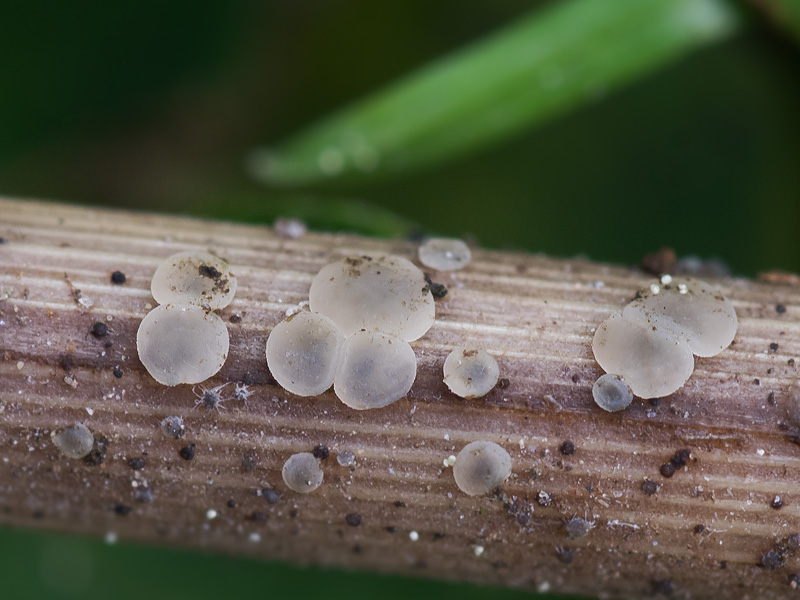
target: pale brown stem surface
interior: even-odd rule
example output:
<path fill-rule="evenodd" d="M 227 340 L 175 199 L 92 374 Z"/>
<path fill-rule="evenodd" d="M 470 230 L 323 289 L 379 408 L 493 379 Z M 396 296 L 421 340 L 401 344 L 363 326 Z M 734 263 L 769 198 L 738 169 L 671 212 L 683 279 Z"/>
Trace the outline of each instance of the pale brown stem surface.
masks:
<path fill-rule="evenodd" d="M 420 362 L 411 396 L 384 409 L 360 412 L 346 408 L 330 393 L 311 399 L 293 397 L 274 384 L 268 373 L 263 349 L 270 329 L 307 296 L 312 275 L 333 257 L 382 251 L 416 258 L 413 243 L 311 233 L 298 240 L 279 239 L 270 228 L 0 199 L 0 441 L 0 522 L 19 527 L 67 531 L 261 557 L 600 596 L 635 598 L 658 592 L 681 598 L 775 598 L 796 595 L 788 579 L 800 566 L 786 538 L 800 531 L 800 448 L 793 442 L 800 347 L 800 289 L 736 279 L 715 281 L 735 305 L 741 323 L 734 345 L 715 358 L 697 359 L 693 377 L 679 392 L 658 402 L 637 401 L 625 412 L 608 415 L 593 404 L 590 386 L 601 373 L 589 345 L 596 326 L 653 280 L 637 269 L 519 254 L 478 251 L 465 271 L 433 276 L 450 290 L 437 304 L 437 320 L 429 333 L 413 345 Z M 190 385 L 168 388 L 154 383 L 139 362 L 134 340 L 139 322 L 153 304 L 148 285 L 158 263 L 173 252 L 210 248 L 230 260 L 239 282 L 236 300 L 220 314 L 227 320 L 232 346 L 225 368 L 208 384 L 247 382 L 254 393 L 245 404 L 230 399 L 219 413 L 196 407 Z M 460 492 L 442 461 L 476 438 L 492 440 L 507 448 L 514 461 L 514 473 L 497 496 L 469 497 Z M 451 347 L 466 344 L 495 352 L 507 385 L 478 400 L 458 400 L 442 385 L 441 366 Z M 294 452 L 311 450 L 319 444 L 329 449 L 323 486 L 307 496 L 288 491 L 279 475 L 284 460 Z M 102 465 L 67 459 L 53 445 L 50 432 L 80 420 L 107 442 Z M 667 479 L 658 470 L 681 448 L 690 448 L 695 460 Z M 164 436 L 158 423 L 170 414 L 184 417 L 187 432 L 181 441 Z M 587 537 L 567 539 L 564 521 L 576 515 L 595 523 Z M 98 320 L 109 325 L 109 335 L 97 338 L 89 330 Z M 762 566 L 762 556 L 774 549 L 781 565 Z M 338 453 L 353 452 L 353 468 L 337 464 Z M 124 286 L 109 282 L 116 269 L 128 276 Z M 186 461 L 178 452 L 194 443 L 195 457 Z M 281 494 L 276 504 L 266 502 L 267 487 Z M 645 494 L 645 479 L 659 485 L 655 494 Z M 574 443 L 574 454 L 560 452 L 564 441 Z M 132 470 L 130 459 L 143 459 L 144 468 Z M 777 494 L 784 506 L 771 507 Z"/>

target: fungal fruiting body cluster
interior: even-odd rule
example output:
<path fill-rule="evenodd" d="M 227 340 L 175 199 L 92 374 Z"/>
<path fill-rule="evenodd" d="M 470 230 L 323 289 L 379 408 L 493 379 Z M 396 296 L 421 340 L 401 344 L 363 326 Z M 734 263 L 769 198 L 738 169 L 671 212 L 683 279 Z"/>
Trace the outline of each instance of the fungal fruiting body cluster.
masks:
<path fill-rule="evenodd" d="M 647 399 L 667 396 L 680 389 L 692 374 L 694 367 L 694 355 L 705 357 L 714 356 L 728 347 L 735 337 L 738 323 L 733 305 L 717 290 L 703 281 L 693 279 L 675 280 L 666 275 L 660 284 L 654 284 L 642 292 L 618 314 L 613 314 L 597 328 L 592 345 L 595 359 L 607 373 L 619 376 L 636 396 Z M 620 406 L 626 396 L 619 384 L 606 379 L 593 390 L 599 405 L 607 410 L 620 410 L 609 406 Z"/>
<path fill-rule="evenodd" d="M 268 367 L 278 383 L 290 392 L 303 396 L 318 395 L 332 386 L 337 396 L 345 405 L 358 410 L 381 408 L 407 395 L 416 376 L 416 357 L 409 343 L 423 336 L 433 324 L 435 313 L 434 298 L 426 285 L 424 274 L 413 263 L 402 257 L 386 255 L 343 258 L 324 266 L 313 279 L 309 294 L 309 312 L 301 312 L 288 317 L 274 328 L 267 342 L 266 352 Z"/>
<path fill-rule="evenodd" d="M 150 375 L 162 385 L 195 384 L 204 381 L 218 372 L 225 363 L 229 347 L 229 339 L 227 329 L 220 316 L 214 312 L 227 306 L 233 300 L 237 284 L 235 276 L 230 272 L 227 262 L 208 252 L 189 251 L 176 254 L 168 258 L 157 268 L 151 283 L 151 293 L 159 305 L 147 314 L 141 323 L 137 333 L 137 347 L 140 359 Z"/>

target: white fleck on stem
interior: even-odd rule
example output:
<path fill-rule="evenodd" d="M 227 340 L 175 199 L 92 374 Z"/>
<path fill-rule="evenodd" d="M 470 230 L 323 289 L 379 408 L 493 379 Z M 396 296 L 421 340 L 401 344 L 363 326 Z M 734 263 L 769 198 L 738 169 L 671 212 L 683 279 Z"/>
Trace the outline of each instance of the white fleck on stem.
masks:
<path fill-rule="evenodd" d="M 626 410 L 611 414 L 594 405 L 591 386 L 602 373 L 591 353 L 595 328 L 654 279 L 635 269 L 475 249 L 466 268 L 432 280 L 448 285 L 449 293 L 436 302 L 436 322 L 413 346 L 418 373 L 408 397 L 379 410 L 356 411 L 345 406 L 330 392 L 309 399 L 293 396 L 275 384 L 266 368 L 264 349 L 269 330 L 308 295 L 312 276 L 333 259 L 345 255 L 396 254 L 414 261 L 417 249 L 412 243 L 313 233 L 295 239 L 277 236 L 270 228 L 0 199 L 0 408 L 0 523 L 116 539 L 208 549 L 242 555 L 456 579 L 566 593 L 635 598 L 671 590 L 674 597 L 787 597 L 800 566 L 800 469 L 797 359 L 800 355 L 800 288 L 730 279 L 713 281 L 733 303 L 740 321 L 734 345 L 713 358 L 697 358 L 693 375 L 677 393 L 659 401 L 635 400 Z M 151 306 L 150 281 L 159 262 L 175 252 L 210 248 L 226 258 L 239 279 L 235 301 L 219 312 L 231 336 L 228 360 L 206 387 L 232 382 L 248 390 L 247 402 L 229 402 L 225 411 L 192 410 L 196 399 L 189 384 L 166 388 L 150 378 L 136 356 L 136 330 Z M 497 443 L 511 456 L 512 476 L 487 495 L 470 497 L 459 490 L 443 461 L 476 439 Z M 488 350 L 499 362 L 501 383 L 484 397 L 465 401 L 450 393 L 442 380 L 442 363 L 453 347 L 466 346 Z M 282 481 L 281 469 L 289 455 L 313 451 L 325 479 L 311 494 L 293 493 Z M 94 448 L 84 459 L 67 458 L 54 446 L 50 433 L 83 422 L 95 436 Z M 91 326 L 112 316 L 112 325 L 102 339 L 89 334 Z M 134 470 L 147 481 L 146 494 L 131 485 Z M 125 273 L 125 283 L 111 283 L 114 271 Z"/>

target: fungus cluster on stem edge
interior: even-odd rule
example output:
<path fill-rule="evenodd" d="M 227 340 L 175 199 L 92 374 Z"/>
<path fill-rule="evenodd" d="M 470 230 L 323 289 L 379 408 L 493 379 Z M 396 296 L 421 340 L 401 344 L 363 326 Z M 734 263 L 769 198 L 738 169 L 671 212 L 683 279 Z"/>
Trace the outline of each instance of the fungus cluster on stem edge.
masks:
<path fill-rule="evenodd" d="M 162 385 L 195 384 L 204 381 L 218 372 L 226 361 L 229 348 L 229 338 L 227 328 L 219 315 L 214 312 L 227 306 L 233 299 L 238 283 L 226 262 L 210 253 L 189 251 L 172 255 L 159 265 L 151 282 L 151 293 L 159 304 L 142 320 L 137 333 L 137 348 L 140 360 L 150 375 Z"/>
<path fill-rule="evenodd" d="M 738 322 L 733 305 L 718 291 L 708 284 L 696 279 L 675 280 L 666 275 L 660 284 L 654 284 L 642 292 L 618 314 L 613 314 L 597 328 L 592 345 L 595 359 L 606 372 L 620 376 L 630 387 L 634 395 L 647 399 L 667 396 L 680 389 L 692 374 L 694 367 L 694 355 L 705 357 L 716 355 L 729 346 L 736 334 Z"/>

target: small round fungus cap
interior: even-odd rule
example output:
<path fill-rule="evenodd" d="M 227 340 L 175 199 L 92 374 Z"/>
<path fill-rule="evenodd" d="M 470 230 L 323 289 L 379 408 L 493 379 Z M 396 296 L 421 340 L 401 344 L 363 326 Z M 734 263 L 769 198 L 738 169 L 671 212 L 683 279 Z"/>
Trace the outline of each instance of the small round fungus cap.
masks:
<path fill-rule="evenodd" d="M 594 384 L 592 390 L 593 397 L 597 405 L 601 408 L 609 412 L 616 412 L 627 408 L 631 403 L 633 399 L 633 393 L 630 387 L 627 383 L 621 376 L 613 374 L 603 374 Z"/>
<path fill-rule="evenodd" d="M 188 306 L 175 306 L 168 304 L 158 306 L 145 316 L 140 325 L 137 334 L 137 347 L 140 360 L 150 375 L 159 383 L 169 386 L 200 383 L 217 373 L 225 363 L 229 347 L 229 339 L 227 329 L 221 318 L 216 313 L 207 313 L 203 308 Z"/>
<path fill-rule="evenodd" d="M 291 393 L 301 396 L 313 396 L 323 393 L 333 384 L 335 372 L 341 357 L 341 347 L 345 339 L 331 319 L 319 314 L 307 312 L 300 312 L 285 319 L 272 330 L 266 344 L 266 358 L 270 371 L 278 383 Z"/>
<path fill-rule="evenodd" d="M 455 481 L 460 490 L 471 496 L 486 494 L 507 480 L 512 471 L 512 463 L 510 455 L 502 447 L 495 443 L 487 441 L 474 441 L 465 446 L 457 455 L 453 470 Z"/>
<path fill-rule="evenodd" d="M 622 314 L 625 319 L 645 326 L 654 326 L 671 332 L 687 343 L 695 355 L 705 357 L 716 355 L 729 346 L 736 334 L 738 322 L 734 307 L 719 291 L 703 281 L 688 278 L 681 280 L 672 280 L 670 284 L 662 286 L 656 285 L 640 293 L 638 297 L 625 307 Z"/>
<path fill-rule="evenodd" d="M 308 452 L 293 454 L 285 462 L 282 469 L 282 476 L 287 487 L 293 491 L 300 493 L 308 493 L 313 491 L 319 487 L 323 480 L 323 472 L 319 467 L 319 461 L 312 453 Z"/>
<path fill-rule="evenodd" d="M 417 362 L 413 349 L 407 342 L 397 337 L 384 334 L 362 331 L 353 335 L 346 340 L 343 347 L 343 355 L 335 376 L 334 390 L 338 398 L 346 405 L 357 410 L 363 410 L 384 407 L 404 397 L 409 391 L 415 379 Z"/>
<path fill-rule="evenodd" d="M 656 327 L 645 327 L 627 320 L 618 314 L 613 314 L 597 328 L 593 341 L 592 347 L 595 358 L 601 367 L 608 373 L 617 374 L 624 378 L 635 395 L 643 399 L 663 397 L 673 393 L 682 387 L 691 375 L 694 367 L 694 359 L 689 346 L 681 341 L 672 332 Z"/>
<path fill-rule="evenodd" d="M 434 299 L 427 285 L 422 271 L 407 259 L 396 256 L 377 255 L 345 258 L 324 266 L 313 279 L 309 294 L 310 310 L 326 315 L 333 320 L 346 337 L 362 329 L 385 332 L 408 341 L 416 340 L 425 334 L 433 323 L 435 315 Z"/>
<path fill-rule="evenodd" d="M 151 280 L 151 294 L 158 304 L 166 304 L 202 306 L 208 310 L 215 310 L 223 308 L 230 304 L 234 297 L 237 286 L 236 277 L 230 272 L 228 262 L 208 252 L 200 251 L 187 251 L 172 255 L 160 264 Z"/>
<path fill-rule="evenodd" d="M 494 357 L 484 350 L 480 350 L 457 347 L 447 357 L 443 365 L 444 382 L 453 393 L 465 399 L 470 399 L 484 396 L 496 386 L 499 378 L 499 366 Z"/>
<path fill-rule="evenodd" d="M 89 454 L 93 447 L 94 441 L 94 437 L 91 431 L 83 423 L 77 422 L 73 426 L 69 426 L 58 432 L 52 433 L 52 440 L 56 447 L 66 456 L 73 459 L 80 459 Z"/>
<path fill-rule="evenodd" d="M 459 270 L 466 266 L 471 260 L 471 251 L 465 242 L 459 239 L 451 238 L 429 238 L 419 247 L 418 254 L 420 262 L 427 267 L 441 271 Z"/>

